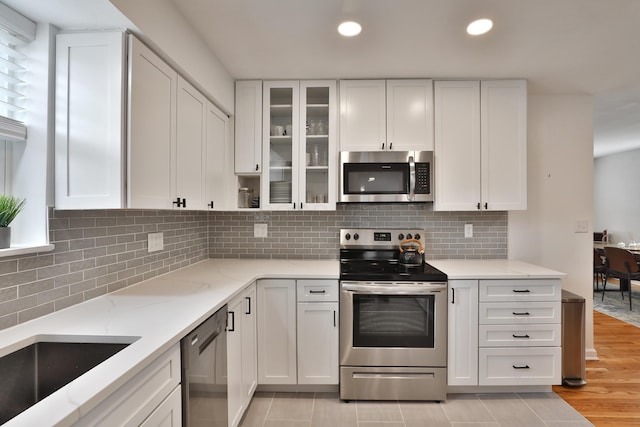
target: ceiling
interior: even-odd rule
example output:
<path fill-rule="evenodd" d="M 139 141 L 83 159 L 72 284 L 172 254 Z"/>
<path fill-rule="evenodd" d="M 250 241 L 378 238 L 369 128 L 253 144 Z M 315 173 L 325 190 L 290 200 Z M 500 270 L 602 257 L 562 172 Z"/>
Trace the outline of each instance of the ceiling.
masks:
<path fill-rule="evenodd" d="M 437 78 L 527 78 L 530 93 L 587 94 L 595 96 L 594 151 L 595 156 L 640 147 L 640 59 L 637 29 L 640 25 L 640 1 L 636 0 L 262 0 L 169 0 L 192 25 L 233 77 L 240 79 L 381 78 L 428 77 Z M 39 15 L 57 13 L 57 19 L 66 21 L 62 27 L 87 26 L 88 16 L 107 16 L 107 12 L 85 14 L 86 10 L 103 1 L 90 0 L 3 0 L 18 10 L 34 6 Z M 488 17 L 494 20 L 494 29 L 486 35 L 471 38 L 464 31 L 470 21 L 480 17 Z M 345 19 L 357 20 L 363 27 L 362 34 L 352 38 L 340 37 L 336 31 L 337 25 Z"/>

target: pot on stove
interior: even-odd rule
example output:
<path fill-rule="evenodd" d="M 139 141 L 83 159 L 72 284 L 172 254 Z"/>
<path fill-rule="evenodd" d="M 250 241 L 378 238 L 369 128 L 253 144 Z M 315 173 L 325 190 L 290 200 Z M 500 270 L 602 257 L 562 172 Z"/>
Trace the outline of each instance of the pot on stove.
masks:
<path fill-rule="evenodd" d="M 403 265 L 412 266 L 418 266 L 422 264 L 424 260 L 424 249 L 421 242 L 416 239 L 404 239 L 399 245 L 399 263 Z"/>

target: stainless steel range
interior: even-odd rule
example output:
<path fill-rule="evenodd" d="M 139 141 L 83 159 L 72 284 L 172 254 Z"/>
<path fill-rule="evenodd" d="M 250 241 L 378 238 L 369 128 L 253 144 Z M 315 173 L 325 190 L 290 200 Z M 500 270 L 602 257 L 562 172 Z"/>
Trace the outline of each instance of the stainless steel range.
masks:
<path fill-rule="evenodd" d="M 375 229 L 342 229 L 340 233 L 340 399 L 345 400 L 446 400 L 447 327 L 447 275 L 423 261 L 424 230 Z"/>

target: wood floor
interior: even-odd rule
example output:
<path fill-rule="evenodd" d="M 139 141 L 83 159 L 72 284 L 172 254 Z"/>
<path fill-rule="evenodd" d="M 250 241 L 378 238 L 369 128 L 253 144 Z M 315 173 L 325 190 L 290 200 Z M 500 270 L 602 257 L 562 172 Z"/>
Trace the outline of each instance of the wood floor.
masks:
<path fill-rule="evenodd" d="M 599 359 L 595 361 L 587 361 L 587 386 L 573 389 L 554 385 L 553 390 L 597 427 L 619 426 L 640 426 L 640 328 L 631 325 L 594 310 L 594 343 Z"/>

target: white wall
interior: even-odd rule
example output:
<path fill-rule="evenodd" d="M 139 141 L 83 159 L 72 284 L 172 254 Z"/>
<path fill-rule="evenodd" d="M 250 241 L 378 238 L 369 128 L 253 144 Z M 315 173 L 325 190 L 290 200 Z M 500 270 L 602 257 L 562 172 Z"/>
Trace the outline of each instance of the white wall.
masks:
<path fill-rule="evenodd" d="M 509 258 L 527 261 L 566 273 L 566 278 L 562 282 L 563 288 L 584 297 L 586 301 L 586 342 L 587 358 L 596 357 L 593 340 L 592 227 L 585 233 L 574 233 L 575 220 L 585 219 L 591 226 L 593 215 L 593 121 L 594 109 L 592 97 L 579 95 L 530 95 L 528 105 L 528 210 L 523 212 L 514 211 L 509 213 Z"/>
<path fill-rule="evenodd" d="M 610 242 L 616 243 L 621 242 L 630 243 L 631 241 L 640 242 L 640 181 L 638 177 L 638 165 L 640 165 L 640 149 L 601 157 L 594 159 L 594 231 L 607 230 Z"/>
<path fill-rule="evenodd" d="M 133 22 L 142 33 L 137 35 L 166 60 L 178 71 L 214 102 L 220 108 L 229 115 L 234 113 L 234 80 L 222 64 L 209 49 L 174 7 L 169 0 L 108 0 Z"/>

